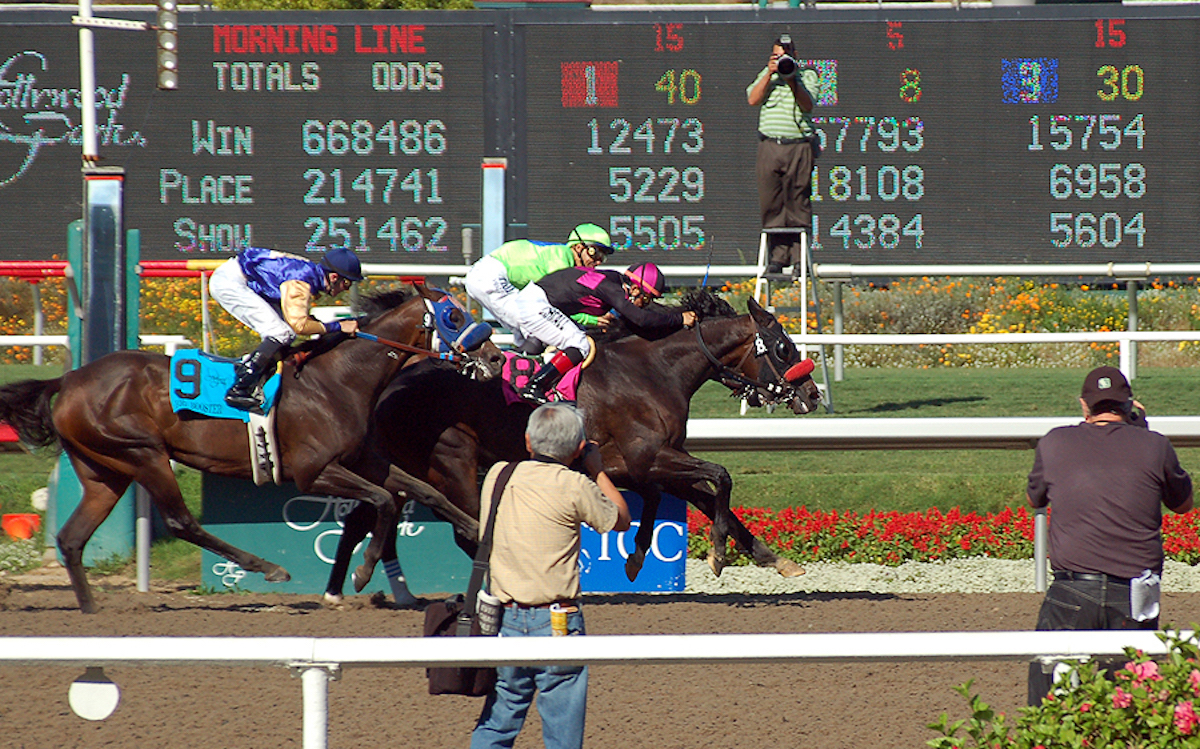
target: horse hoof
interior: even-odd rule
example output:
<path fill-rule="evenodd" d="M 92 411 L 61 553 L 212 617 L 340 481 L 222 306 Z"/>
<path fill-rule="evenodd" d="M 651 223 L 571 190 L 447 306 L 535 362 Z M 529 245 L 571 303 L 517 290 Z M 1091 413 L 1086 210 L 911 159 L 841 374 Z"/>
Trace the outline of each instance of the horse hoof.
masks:
<path fill-rule="evenodd" d="M 634 582 L 644 564 L 645 552 L 639 549 L 629 556 L 625 565 L 625 570 L 628 580 Z"/>
<path fill-rule="evenodd" d="M 283 568 L 278 566 L 264 575 L 266 581 L 274 583 L 277 582 L 287 582 L 291 580 L 290 574 Z"/>
<path fill-rule="evenodd" d="M 338 595 L 326 592 L 323 597 L 323 604 L 328 608 L 335 610 L 343 611 L 348 609 L 345 603 L 343 595 Z"/>
<path fill-rule="evenodd" d="M 774 565 L 781 576 L 786 577 L 797 577 L 805 574 L 806 570 L 792 560 L 780 558 Z"/>
<path fill-rule="evenodd" d="M 373 570 L 364 565 L 361 565 L 357 567 L 352 575 L 353 584 L 356 592 L 361 592 L 371 580 Z"/>
<path fill-rule="evenodd" d="M 708 564 L 715 577 L 720 577 L 721 573 L 726 565 L 725 559 L 718 559 L 716 555 L 710 550 L 707 559 Z"/>
<path fill-rule="evenodd" d="M 411 607 L 416 605 L 420 600 L 410 594 L 402 596 L 395 596 L 394 604 L 398 607 Z"/>

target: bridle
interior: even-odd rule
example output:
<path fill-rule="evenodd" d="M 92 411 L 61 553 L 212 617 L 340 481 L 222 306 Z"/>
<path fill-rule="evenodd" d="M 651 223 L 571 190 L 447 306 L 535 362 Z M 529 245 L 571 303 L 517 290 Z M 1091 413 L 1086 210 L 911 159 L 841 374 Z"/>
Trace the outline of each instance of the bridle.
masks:
<path fill-rule="evenodd" d="M 425 346 L 423 347 L 392 340 L 361 330 L 345 335 L 351 338 L 359 338 L 402 351 L 452 363 L 469 376 L 474 376 L 474 370 L 485 366 L 469 356 L 452 351 L 442 351 L 434 350 L 434 342 L 436 330 L 427 313 L 419 327 L 424 332 Z M 315 352 L 311 350 L 293 352 L 291 357 L 296 369 L 296 376 Z"/>
<path fill-rule="evenodd" d="M 352 336 L 375 342 L 400 350 L 429 357 L 460 364 L 464 361 L 465 357 L 453 352 L 441 352 L 426 348 L 406 344 L 380 337 L 376 335 L 362 331 L 356 331 Z M 425 328 L 428 342 L 432 339 L 432 329 Z"/>
<path fill-rule="evenodd" d="M 715 378 L 732 391 L 733 396 L 745 399 L 753 405 L 761 405 L 764 393 L 766 404 L 790 400 L 798 395 L 796 389 L 785 375 L 789 368 L 780 350 L 780 346 L 791 346 L 790 340 L 772 331 L 764 331 L 757 321 L 753 321 L 756 329 L 753 346 L 749 348 L 738 363 L 738 369 L 733 369 L 719 360 L 710 350 L 704 340 L 701 330 L 701 322 L 698 318 L 694 327 L 698 344 L 703 354 L 717 371 Z M 775 377 L 774 381 L 765 381 L 748 377 L 740 371 L 752 353 L 757 360 L 765 360 L 767 368 Z M 770 348 L 765 340 L 766 334 L 774 339 Z"/>

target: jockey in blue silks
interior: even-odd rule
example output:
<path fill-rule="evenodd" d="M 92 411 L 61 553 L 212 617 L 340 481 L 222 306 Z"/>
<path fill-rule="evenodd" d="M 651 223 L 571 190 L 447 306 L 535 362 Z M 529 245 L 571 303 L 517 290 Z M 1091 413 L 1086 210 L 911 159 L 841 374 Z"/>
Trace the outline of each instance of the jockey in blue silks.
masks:
<path fill-rule="evenodd" d="M 271 249 L 248 248 L 221 265 L 213 272 L 209 286 L 213 297 L 226 311 L 261 335 L 262 343 L 236 367 L 236 381 L 224 397 L 227 405 L 242 410 L 260 412 L 262 406 L 261 385 L 274 366 L 279 353 L 298 336 L 336 332 L 353 333 L 357 330 L 357 321 L 353 319 L 323 323 L 311 315 L 311 304 L 322 292 L 334 297 L 349 289 L 352 283 L 363 280 L 361 265 L 355 252 L 346 248 L 334 248 L 325 253 L 320 262 L 314 262 L 303 257 Z"/>

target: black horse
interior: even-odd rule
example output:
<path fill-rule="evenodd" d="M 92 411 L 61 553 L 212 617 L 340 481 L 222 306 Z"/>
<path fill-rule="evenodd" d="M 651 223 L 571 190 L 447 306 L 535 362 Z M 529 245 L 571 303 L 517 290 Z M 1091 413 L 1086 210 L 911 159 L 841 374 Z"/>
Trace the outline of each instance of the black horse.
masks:
<path fill-rule="evenodd" d="M 797 350 L 777 320 L 751 300 L 748 314 L 738 316 L 726 301 L 703 289 L 685 294 L 681 306 L 696 311 L 700 321 L 694 330 L 683 330 L 655 340 L 632 336 L 620 326 L 600 336 L 595 360 L 581 373 L 576 400 L 584 413 L 588 437 L 600 444 L 606 470 L 616 485 L 637 492 L 645 500 L 635 551 L 626 562 L 627 577 L 634 580 L 648 552 L 661 493 L 666 492 L 688 501 L 713 521 L 709 565 L 718 576 L 726 565 L 727 538 L 761 565 L 774 567 L 786 577 L 804 573 L 798 565 L 775 554 L 743 525 L 728 507 L 732 481 L 724 467 L 696 458 L 683 450 L 691 398 L 707 380 L 717 380 L 753 404 L 786 403 L 797 415 L 812 412 L 820 404 L 820 394 Z M 526 403 L 507 404 L 499 382 L 474 383 L 462 378 L 454 380 L 419 366 L 400 374 L 380 399 L 372 443 L 389 461 L 434 485 L 461 513 L 448 518 L 454 523 L 462 548 L 473 555 L 479 506 L 478 469 L 495 461 L 525 459 L 524 428 L 532 408 Z M 348 516 L 327 589 L 327 599 L 339 599 L 352 550 L 374 524 L 370 506 L 361 504 Z M 394 542 L 384 544 L 391 555 Z"/>
<path fill-rule="evenodd" d="M 120 351 L 104 356 L 55 380 L 18 382 L 0 388 L 0 420 L 12 425 L 26 444 L 41 447 L 55 446 L 66 451 L 84 490 L 77 508 L 61 527 L 57 538 L 81 611 L 89 614 L 97 610 L 82 561 L 83 548 L 133 481 L 144 486 L 173 534 L 276 582 L 291 579 L 284 568 L 241 550 L 207 533 L 188 511 L 175 478 L 172 461 L 215 474 L 251 478 L 248 428 L 240 421 L 173 412 L 169 392 L 170 357 L 141 351 Z M 363 500 L 377 509 L 377 541 L 367 549 L 366 577 L 383 553 L 383 539 L 396 522 L 395 495 L 431 493 L 431 486 L 397 469 L 364 457 L 363 439 L 368 433 L 376 400 L 395 374 L 431 342 L 431 331 L 424 326 L 425 298 L 441 298 L 418 286 L 419 294 L 394 291 L 366 298 L 361 328 L 381 340 L 347 339 L 306 360 L 301 368 L 292 362 L 285 365 L 275 421 L 284 480 L 292 480 L 302 492 L 325 493 Z M 498 374 L 504 356 L 489 341 L 471 355 L 486 377 Z"/>

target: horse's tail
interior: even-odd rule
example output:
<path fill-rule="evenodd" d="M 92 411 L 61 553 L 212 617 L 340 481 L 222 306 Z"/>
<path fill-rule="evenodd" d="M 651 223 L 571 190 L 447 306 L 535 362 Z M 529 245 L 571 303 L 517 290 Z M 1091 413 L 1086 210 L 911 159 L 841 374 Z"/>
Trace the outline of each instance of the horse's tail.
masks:
<path fill-rule="evenodd" d="M 14 428 L 23 442 L 34 447 L 46 447 L 59 444 L 58 434 L 53 425 L 51 411 L 51 402 L 54 395 L 61 389 L 61 378 L 50 380 L 25 380 L 0 387 L 0 421 L 6 422 Z"/>

